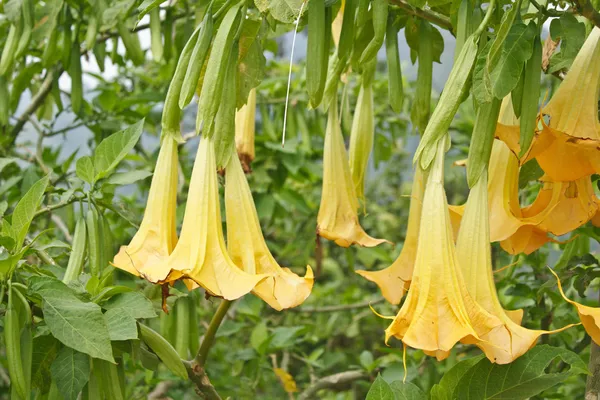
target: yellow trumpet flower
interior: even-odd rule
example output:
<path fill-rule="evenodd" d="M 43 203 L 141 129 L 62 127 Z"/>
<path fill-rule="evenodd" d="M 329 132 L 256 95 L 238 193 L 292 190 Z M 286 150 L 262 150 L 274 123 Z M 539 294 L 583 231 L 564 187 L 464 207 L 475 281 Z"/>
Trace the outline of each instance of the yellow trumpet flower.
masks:
<path fill-rule="evenodd" d="M 250 166 L 255 157 L 255 124 L 256 102 L 256 90 L 254 87 L 250 92 L 248 98 L 247 103 L 236 112 L 235 121 L 235 139 L 237 152 L 242 163 L 245 172 L 251 172 L 251 167 Z"/>
<path fill-rule="evenodd" d="M 232 156 L 226 168 L 225 201 L 227 225 L 227 241 L 229 254 L 235 264 L 250 275 L 263 274 L 271 275 L 256 285 L 252 292 L 277 310 L 298 306 L 310 295 L 314 281 L 312 269 L 308 265 L 306 274 L 304 278 L 297 275 L 287 268 L 280 267 L 266 245 L 250 189 L 238 157 Z"/>
<path fill-rule="evenodd" d="M 482 349 L 490 361 L 500 364 L 510 363 L 533 347 L 540 335 L 560 331 L 570 326 L 554 331 L 534 330 L 525 328 L 520 325 L 523 314 L 522 310 L 508 311 L 503 308 L 498 298 L 493 277 L 491 256 L 490 235 L 490 225 L 488 203 L 487 179 L 486 174 L 482 174 L 480 180 L 474 185 L 469 194 L 457 241 L 457 254 L 459 263 L 468 292 L 480 306 L 488 312 L 501 320 L 503 325 L 492 330 L 481 336 L 481 340 L 472 342 Z"/>
<path fill-rule="evenodd" d="M 347 247 L 353 244 L 357 244 L 367 247 L 372 247 L 388 241 L 373 238 L 366 233 L 360 225 L 357 212 L 358 202 L 353 184 L 346 150 L 338 118 L 337 100 L 333 99 L 329 108 L 324 148 L 323 175 L 323 187 L 317 223 L 317 233 L 324 238 L 335 241 L 338 246 Z"/>
<path fill-rule="evenodd" d="M 260 274 L 250 274 L 237 267 L 228 254 L 223 235 L 220 209 L 217 170 L 214 147 L 212 139 L 204 138 L 200 142 L 191 178 L 186 208 L 179 241 L 166 262 L 165 270 L 171 271 L 167 280 L 187 278 L 188 287 L 195 287 L 189 280 L 202 287 L 211 295 L 222 297 L 228 300 L 236 299 L 253 290 L 268 275 Z"/>
<path fill-rule="evenodd" d="M 447 135 L 438 142 L 436 156 L 428 174 L 424 194 L 416 259 L 410 290 L 399 312 L 385 332 L 387 341 L 392 336 L 401 340 L 405 345 L 422 350 L 429 355 L 435 356 L 440 360 L 446 358 L 454 345 L 459 341 L 471 342 L 479 339 L 496 327 L 501 325 L 501 321 L 484 310 L 469 294 L 462 276 L 456 253 L 445 191 L 443 186 L 444 154 L 447 148 Z"/>
<path fill-rule="evenodd" d="M 543 124 L 543 130 L 541 135 L 552 138 L 551 144 L 536 157 L 542 169 L 553 181 L 572 181 L 596 173 L 600 173 L 600 123 L 598 119 L 598 99 L 600 95 L 600 34 L 600 28 L 594 27 L 575 59 L 567 75 L 550 101 L 542 110 L 542 114 L 550 117 L 549 125 Z"/>
<path fill-rule="evenodd" d="M 547 242 L 552 240 L 545 231 L 538 227 L 552 209 L 551 207 L 527 218 L 523 216 L 518 197 L 519 162 L 515 154 L 511 152 L 507 145 L 499 140 L 494 140 L 489 165 L 489 177 L 488 190 L 490 225 L 491 230 L 490 237 L 492 242 L 499 241 L 503 249 L 511 254 L 518 254 L 522 252 L 529 254 L 536 250 Z M 451 212 L 457 217 L 463 214 L 465 206 L 450 206 Z"/>
<path fill-rule="evenodd" d="M 591 177 L 588 176 L 575 181 L 565 182 L 559 182 L 545 181 L 534 202 L 529 206 L 522 209 L 522 215 L 526 218 L 533 217 L 545 212 L 545 210 L 551 209 L 546 218 L 543 219 L 538 226 L 540 229 L 558 236 L 571 232 L 592 219 L 598 210 L 598 205 L 594 191 L 592 186 Z"/>
<path fill-rule="evenodd" d="M 142 222 L 138 231 L 127 246 L 122 246 L 112 262 L 114 266 L 155 283 L 165 278 L 169 271 L 163 269 L 163 263 L 171 253 L 177 242 L 176 221 L 178 166 L 177 142 L 169 136 L 165 136 L 162 141 L 149 193 L 147 204 Z"/>
<path fill-rule="evenodd" d="M 521 165 L 534 157 L 552 181 L 572 181 L 600 172 L 600 123 L 598 119 L 598 98 L 600 94 L 600 63 L 596 60 L 600 59 L 600 28 L 594 27 L 575 59 L 566 77 L 548 104 L 541 109 L 541 114 L 549 117 L 548 124 L 540 117 L 542 129 L 536 133 L 532 144 L 521 161 Z M 520 153 L 518 121 L 515 117 L 512 122 L 499 122 L 496 136 L 506 142 L 515 155 Z"/>
<path fill-rule="evenodd" d="M 575 306 L 584 329 L 596 344 L 600 345 L 600 308 L 587 306 L 583 305 L 568 298 L 567 297 L 564 292 L 560 280 L 555 272 L 551 268 L 550 270 L 557 280 L 558 287 L 561 294 L 565 301 Z"/>
<path fill-rule="evenodd" d="M 350 169 L 355 190 L 357 197 L 364 203 L 365 197 L 364 193 L 365 179 L 369 159 L 373 146 L 374 134 L 373 95 L 372 85 L 370 83 L 366 84 L 363 82 L 360 88 L 353 120 L 351 130 L 349 154 Z"/>
<path fill-rule="evenodd" d="M 386 300 L 393 304 L 399 304 L 402 298 L 409 287 L 413 272 L 417 249 L 420 222 L 422 211 L 423 196 L 425 189 L 425 184 L 426 174 L 417 166 L 414 176 L 409 212 L 407 231 L 403 247 L 400 254 L 390 267 L 377 271 L 358 270 L 356 272 L 365 278 L 377 284 Z"/>

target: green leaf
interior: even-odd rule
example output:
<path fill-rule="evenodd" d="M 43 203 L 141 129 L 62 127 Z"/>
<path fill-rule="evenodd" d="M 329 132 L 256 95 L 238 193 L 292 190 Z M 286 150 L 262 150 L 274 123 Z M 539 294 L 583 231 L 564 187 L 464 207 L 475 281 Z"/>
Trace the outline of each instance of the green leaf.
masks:
<path fill-rule="evenodd" d="M 492 91 L 495 97 L 502 99 L 512 91 L 516 86 L 523 70 L 523 66 L 526 60 L 530 59 L 533 49 L 533 41 L 537 33 L 535 24 L 526 25 L 519 21 L 512 26 L 504 42 L 501 55 L 490 74 L 490 79 Z"/>
<path fill-rule="evenodd" d="M 15 240 L 17 251 L 20 250 L 22 244 L 29 229 L 29 227 L 42 200 L 43 195 L 49 183 L 49 174 L 35 183 L 20 200 L 13 211 L 12 218 L 12 228 L 15 235 Z"/>
<path fill-rule="evenodd" d="M 158 317 L 153 307 L 152 302 L 139 292 L 128 292 L 118 294 L 110 298 L 102 307 L 107 310 L 113 310 L 130 315 L 133 319 L 144 318 L 151 318 Z"/>
<path fill-rule="evenodd" d="M 0 173 L 3 171 L 5 167 L 11 164 L 15 163 L 16 159 L 14 158 L 10 158 L 0 157 Z"/>
<path fill-rule="evenodd" d="M 286 23 L 293 23 L 298 17 L 302 6 L 303 0 L 254 0 L 255 5 L 261 13 L 265 13 L 269 12 L 272 17 L 281 22 Z M 306 11 L 307 7 L 303 7 L 303 13 Z"/>
<path fill-rule="evenodd" d="M 46 323 L 54 337 L 67 346 L 96 358 L 114 362 L 108 330 L 100 306 L 94 303 L 87 303 L 80 300 L 75 294 L 72 289 L 57 279 L 48 277 L 31 277 L 30 290 L 42 297 L 43 301 L 42 309 Z"/>
<path fill-rule="evenodd" d="M 123 340 L 138 339 L 138 334 L 136 320 L 127 313 L 122 312 L 122 309 L 113 309 L 107 311 L 104 315 L 108 329 L 110 339 L 114 341 Z"/>
<path fill-rule="evenodd" d="M 76 400 L 79 394 L 88 381 L 90 373 L 90 361 L 88 356 L 84 354 L 67 347 L 63 347 L 54 361 L 51 366 L 51 372 L 52 378 L 61 394 L 65 400 Z"/>
<path fill-rule="evenodd" d="M 586 38 L 586 31 L 585 26 L 582 22 L 578 21 L 574 15 L 570 14 L 565 14 L 557 19 L 553 19 L 550 25 L 550 33 L 553 40 L 560 40 L 560 51 L 553 54 L 550 60 L 550 64 L 548 70 L 550 73 L 570 67 Z"/>
<path fill-rule="evenodd" d="M 526 187 L 529 182 L 537 180 L 543 176 L 544 172 L 541 168 L 536 160 L 532 159 L 524 164 L 521 168 L 519 174 L 519 188 L 522 189 Z"/>
<path fill-rule="evenodd" d="M 163 1 L 164 0 L 144 0 L 138 7 L 139 14 L 138 17 L 137 23 L 141 22 L 140 21 L 144 16 L 155 8 L 159 6 Z"/>
<path fill-rule="evenodd" d="M 509 11 L 503 14 L 501 23 L 496 35 L 490 45 L 488 54 L 486 58 L 486 71 L 490 72 L 496 64 L 501 54 L 501 51 L 515 20 L 515 18 L 519 10 L 521 2 L 517 0 L 511 7 Z"/>
<path fill-rule="evenodd" d="M 142 170 L 135 170 L 121 173 L 116 173 L 112 175 L 105 181 L 109 184 L 118 185 L 126 185 L 134 183 L 140 180 L 146 179 L 148 177 L 153 175 L 152 171 Z"/>
<path fill-rule="evenodd" d="M 95 181 L 108 175 L 130 151 L 135 145 L 143 132 L 144 118 L 135 124 L 104 139 L 95 150 L 93 162 L 96 172 Z"/>
<path fill-rule="evenodd" d="M 51 379 L 50 367 L 57 355 L 59 347 L 59 343 L 52 335 L 48 334 L 33 338 L 32 363 L 32 385 L 38 388 L 43 394 L 49 390 Z"/>
<path fill-rule="evenodd" d="M 265 343 L 269 340 L 269 335 L 266 324 L 262 322 L 255 326 L 255 327 L 252 331 L 250 338 L 250 343 L 256 352 L 263 355 L 265 348 Z"/>
<path fill-rule="evenodd" d="M 439 30 L 435 26 L 430 25 L 431 38 L 433 51 L 432 54 L 432 58 L 434 62 L 441 63 L 441 56 L 443 52 L 444 48 L 444 41 L 442 36 Z M 414 24 L 411 24 L 410 29 L 408 27 L 405 31 L 405 36 L 408 44 L 411 49 L 418 55 L 419 50 L 419 46 L 422 40 L 421 33 L 422 31 L 418 29 L 418 25 L 422 21 L 418 21 Z"/>
<path fill-rule="evenodd" d="M 460 380 L 453 393 L 452 399 L 475 399 L 488 400 L 497 399 L 524 400 L 534 396 L 574 375 L 587 373 L 586 365 L 578 355 L 566 349 L 542 345 L 532 349 L 510 364 L 504 365 L 492 364 L 488 359 L 483 359 L 469 369 Z M 564 372 L 547 373 L 546 369 L 555 359 L 559 359 L 571 367 Z"/>
<path fill-rule="evenodd" d="M 396 399 L 395 395 L 390 386 L 381 376 L 379 373 L 377 377 L 371 386 L 367 395 L 366 400 L 394 400 Z"/>
<path fill-rule="evenodd" d="M 92 157 L 90 156 L 83 156 L 76 161 L 76 173 L 79 178 L 91 184 L 95 182 L 95 170 Z"/>
<path fill-rule="evenodd" d="M 417 386 L 409 382 L 404 383 L 398 380 L 393 382 L 389 385 L 395 397 L 395 400 L 427 400 L 427 395 Z"/>
<path fill-rule="evenodd" d="M 451 400 L 453 393 L 461 378 L 472 366 L 476 364 L 484 358 L 483 353 L 481 355 L 464 360 L 455 365 L 447 372 L 443 376 L 439 383 L 435 384 L 431 389 L 430 394 L 432 400 Z"/>

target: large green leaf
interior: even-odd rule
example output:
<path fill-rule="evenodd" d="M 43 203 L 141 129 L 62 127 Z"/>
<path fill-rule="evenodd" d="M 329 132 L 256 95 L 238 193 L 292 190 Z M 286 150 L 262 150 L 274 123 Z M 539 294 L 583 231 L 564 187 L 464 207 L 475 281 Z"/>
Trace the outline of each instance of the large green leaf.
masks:
<path fill-rule="evenodd" d="M 12 218 L 12 227 L 15 237 L 16 251 L 20 250 L 22 244 L 28 231 L 29 227 L 42 200 L 43 195 L 49 183 L 49 174 L 35 183 L 20 200 L 13 211 Z"/>
<path fill-rule="evenodd" d="M 461 361 L 452 367 L 449 371 L 445 373 L 441 380 L 431 388 L 430 395 L 432 400 L 451 400 L 453 392 L 464 374 L 474 365 L 483 359 L 484 355 L 483 354 L 478 356 Z"/>
<path fill-rule="evenodd" d="M 118 294 L 110 298 L 103 306 L 104 309 L 111 310 L 115 310 L 129 315 L 133 318 L 151 318 L 158 317 L 153 307 L 152 302 L 139 292 L 127 292 Z"/>
<path fill-rule="evenodd" d="M 110 339 L 114 341 L 136 339 L 138 338 L 138 333 L 136 320 L 127 313 L 123 313 L 121 309 L 113 309 L 107 311 L 104 315 L 109 333 Z"/>
<path fill-rule="evenodd" d="M 48 334 L 46 335 L 38 336 L 33 339 L 32 362 L 32 369 L 31 373 L 33 386 L 38 388 L 43 393 L 48 392 L 51 382 L 50 367 L 57 355 L 60 344 L 52 335 Z"/>
<path fill-rule="evenodd" d="M 534 348 L 510 364 L 504 365 L 492 364 L 488 359 L 483 359 L 470 368 L 461 378 L 452 395 L 452 399 L 505 400 L 524 400 L 536 395 L 574 375 L 587 373 L 586 365 L 578 355 L 566 349 L 542 345 Z M 559 359 L 571 367 L 564 372 L 547 373 L 546 369 L 555 359 Z"/>
<path fill-rule="evenodd" d="M 79 178 L 91 184 L 95 181 L 95 170 L 93 161 L 92 157 L 88 156 L 83 156 L 77 160 L 76 165 L 76 173 Z"/>
<path fill-rule="evenodd" d="M 569 68 L 583 44 L 586 36 L 586 31 L 584 23 L 578 21 L 574 15 L 570 14 L 565 14 L 557 19 L 553 19 L 550 25 L 550 33 L 553 40 L 560 40 L 560 51 L 553 54 L 550 60 L 549 72 L 554 72 L 565 68 Z"/>
<path fill-rule="evenodd" d="M 138 122 L 123 130 L 113 134 L 105 139 L 99 144 L 94 153 L 95 181 L 108 175 L 129 152 L 135 145 L 143 132 L 144 118 Z"/>
<path fill-rule="evenodd" d="M 379 375 L 378 375 L 372 385 L 367 394 L 366 400 L 396 400 L 395 394 L 389 384 Z"/>
<path fill-rule="evenodd" d="M 269 12 L 273 18 L 284 23 L 293 23 L 299 15 L 303 0 L 254 0 L 256 7 L 263 13 Z M 303 12 L 304 13 L 307 7 L 304 7 Z"/>
<path fill-rule="evenodd" d="M 42 309 L 45 320 L 53 336 L 67 346 L 96 358 L 104 359 L 108 361 L 114 362 L 108 330 L 100 306 L 94 303 L 87 303 L 80 300 L 75 294 L 72 289 L 57 279 L 46 277 L 32 277 L 31 281 L 30 290 L 42 297 L 43 301 Z"/>
<path fill-rule="evenodd" d="M 389 385 L 395 397 L 395 400 L 427 400 L 427 395 L 417 386 L 409 382 L 405 383 L 401 381 L 394 381 Z"/>
<path fill-rule="evenodd" d="M 52 378 L 61 394 L 65 400 L 76 400 L 79 394 L 88 381 L 90 373 L 90 361 L 88 356 L 84 354 L 67 347 L 63 347 L 54 361 L 51 366 L 51 372 Z"/>
<path fill-rule="evenodd" d="M 490 74 L 490 80 L 492 92 L 495 97 L 502 99 L 512 91 L 516 86 L 522 71 L 525 61 L 530 58 L 533 50 L 533 41 L 537 33 L 535 24 L 526 25 L 519 21 L 512 26 L 503 44 L 502 51 L 496 64 Z"/>

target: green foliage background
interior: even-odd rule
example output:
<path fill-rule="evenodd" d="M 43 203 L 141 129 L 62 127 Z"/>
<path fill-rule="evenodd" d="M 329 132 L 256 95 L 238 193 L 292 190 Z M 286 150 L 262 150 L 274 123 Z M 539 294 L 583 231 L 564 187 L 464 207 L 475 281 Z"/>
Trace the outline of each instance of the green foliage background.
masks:
<path fill-rule="evenodd" d="M 458 344 L 447 361 L 439 362 L 411 349 L 407 353 L 407 384 L 403 386 L 402 344 L 392 339 L 388 347 L 383 342 L 386 323 L 369 309 L 369 303 L 383 315 L 392 315 L 398 309 L 383 302 L 377 288 L 354 273 L 356 269 L 380 269 L 389 265 L 401 251 L 406 227 L 412 174 L 411 156 L 418 139 L 409 120 L 415 82 L 404 82 L 405 98 L 403 113 L 394 114 L 384 100 L 388 94 L 385 61 L 379 60 L 375 84 L 376 139 L 366 191 L 368 215 L 361 217 L 365 231 L 396 243 L 375 248 L 340 248 L 326 241 L 316 244 L 315 228 L 321 189 L 325 115 L 318 110 L 308 110 L 303 78 L 304 64 L 294 65 L 286 146 L 280 145 L 288 64 L 279 54 L 277 37 L 292 26 L 280 24 L 274 32 L 264 27 L 263 46 L 269 61 L 256 58 L 251 65 L 265 72 L 258 90 L 256 156 L 249 179 L 265 238 L 277 261 L 301 275 L 309 264 L 318 273 L 310 299 L 296 309 L 277 313 L 251 294 L 235 302 L 219 331 L 207 364 L 207 372 L 221 396 L 237 399 L 283 399 L 289 396 L 273 368 L 284 368 L 293 378 L 300 394 L 322 377 L 349 371 L 358 371 L 356 380 L 319 392 L 318 399 L 355 399 L 370 398 L 421 398 L 455 366 L 479 362 L 477 349 Z M 34 348 L 32 382 L 38 399 L 44 398 L 52 379 L 56 382 L 62 368 L 77 369 L 88 382 L 90 364 L 86 349 L 55 340 L 44 304 L 65 301 L 105 315 L 126 298 L 131 320 L 146 324 L 176 344 L 179 333 L 172 325 L 179 301 L 192 301 L 195 307 L 189 323 L 200 341 L 220 300 L 205 298 L 200 290 L 192 293 L 177 285 L 168 300 L 171 315 L 162 313 L 160 288 L 108 267 L 102 281 L 91 277 L 87 264 L 80 281 L 64 287 L 50 278 L 61 278 L 68 261 L 76 222 L 92 200 L 107 223 L 105 250 L 113 255 L 132 238 L 143 215 L 151 176 L 156 159 L 162 104 L 180 52 L 195 25 L 194 11 L 202 8 L 191 2 L 178 2 L 171 11 L 175 27 L 171 59 L 132 65 L 126 52 L 113 52 L 110 63 L 119 70 L 115 76 L 85 73 L 95 86 L 85 86 L 82 110 L 75 116 L 63 87 L 54 89 L 45 104 L 27 120 L 26 131 L 11 135 L 28 93 L 35 96 L 46 74 L 37 58 L 42 46 L 32 49 L 32 61 L 15 73 L 10 99 L 12 120 L 3 130 L 0 164 L 0 211 L 5 221 L 14 222 L 14 206 L 41 177 L 50 176 L 42 207 L 37 212 L 27 235 L 26 244 L 37 238 L 18 263 L 12 282 L 21 284 L 34 313 Z M 512 265 L 495 276 L 502 304 L 508 309 L 525 308 L 525 326 L 538 329 L 554 329 L 579 320 L 573 307 L 563 301 L 546 266 L 557 267 L 567 287 L 573 282 L 579 296 L 596 305 L 598 261 L 589 249 L 597 248 L 598 229 L 586 225 L 572 234 L 579 239 L 563 244 L 551 244 L 529 256 L 509 257 L 494 245 L 495 268 Z M 129 336 L 127 340 L 97 339 L 107 342 L 124 375 L 125 399 L 142 399 L 155 390 L 175 399 L 195 398 L 194 384 L 175 375 L 139 342 L 137 329 L 127 322 L 119 334 Z M 580 326 L 554 335 L 541 337 L 541 343 L 575 352 L 549 350 L 548 365 L 538 375 L 550 374 L 555 384 L 534 398 L 581 398 L 585 384 L 585 365 L 589 356 L 589 338 Z M 109 175 L 90 186 L 94 174 L 86 174 L 79 153 L 65 154 L 64 148 L 83 125 L 93 134 L 87 144 L 93 152 L 111 135 L 144 119 L 139 131 L 128 136 L 132 148 Z M 471 100 L 463 103 L 451 128 L 454 147 L 447 161 L 446 187 L 450 204 L 463 204 L 467 193 L 465 171 L 451 163 L 466 157 L 475 115 Z M 181 223 L 198 138 L 188 135 L 189 140 L 179 148 L 182 182 L 178 194 L 178 219 Z M 351 75 L 341 122 L 347 140 L 358 89 L 355 76 Z M 272 12 L 269 18 L 284 20 L 289 15 L 279 2 L 256 2 Z M 0 396 L 11 399 L 5 357 L 0 368 Z M 523 189 L 537 187 L 538 169 L 530 166 L 522 174 Z M 0 261 L 8 261 L 14 244 L 3 229 L 0 245 Z M 568 16 L 555 21 L 555 30 L 580 30 Z M 116 31 L 105 14 L 104 39 L 116 43 Z M 110 9 L 117 15 L 126 14 L 133 3 L 120 1 Z M 555 63 L 569 64 L 576 52 L 562 50 Z M 183 127 L 190 127 L 196 103 L 186 109 Z M 8 19 L 0 20 L 0 39 L 8 30 Z M 584 38 L 574 32 L 572 46 L 580 46 Z M 549 90 L 558 80 L 548 76 L 543 82 Z M 0 312 L 7 312 L 3 288 Z M 43 32 L 34 30 L 34 40 L 42 41 Z M 93 63 L 90 52 L 82 53 L 83 59 Z M 64 293 L 52 298 L 49 287 Z M 524 189 L 523 204 L 531 200 Z M 118 287 L 111 292 L 102 291 L 102 287 Z M 60 67 L 52 67 L 56 75 L 63 73 Z M 498 24 L 502 15 L 493 15 Z"/>

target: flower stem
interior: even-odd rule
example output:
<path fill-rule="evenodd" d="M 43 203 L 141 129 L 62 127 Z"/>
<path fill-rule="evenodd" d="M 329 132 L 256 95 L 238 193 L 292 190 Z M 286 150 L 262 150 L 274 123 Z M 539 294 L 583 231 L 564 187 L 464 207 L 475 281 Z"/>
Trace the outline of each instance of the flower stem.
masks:
<path fill-rule="evenodd" d="M 489 22 L 492 16 L 492 14 L 496 4 L 496 0 L 490 0 L 489 4 L 484 17 L 481 23 L 475 32 L 475 36 L 479 36 L 483 33 Z"/>
<path fill-rule="evenodd" d="M 209 351 L 213 344 L 216 333 L 226 314 L 232 303 L 232 301 L 226 300 L 224 299 L 219 306 L 210 323 L 200 347 L 194 361 L 201 367 L 204 367 Z"/>

